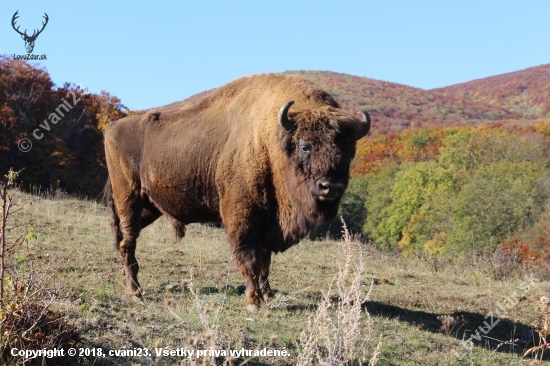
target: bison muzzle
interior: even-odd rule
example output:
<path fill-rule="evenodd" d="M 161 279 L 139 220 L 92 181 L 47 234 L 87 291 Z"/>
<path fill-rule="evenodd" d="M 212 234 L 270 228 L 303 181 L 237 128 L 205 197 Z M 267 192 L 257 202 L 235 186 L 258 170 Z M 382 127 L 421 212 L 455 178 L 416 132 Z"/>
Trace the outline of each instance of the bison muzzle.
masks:
<path fill-rule="evenodd" d="M 126 287 L 132 294 L 142 295 L 137 276 L 139 267 L 135 256 L 136 244 L 140 231 L 161 216 L 165 216 L 174 226 L 177 238 L 185 235 L 185 224 L 199 222 L 221 222 L 225 228 L 235 260 L 246 282 L 245 304 L 249 310 L 256 309 L 273 295 L 268 280 L 272 253 L 282 252 L 298 242 L 315 226 L 332 219 L 337 213 L 341 198 L 348 184 L 350 164 L 355 154 L 356 141 L 366 135 L 370 128 L 370 117 L 365 111 L 360 118 L 343 111 L 330 95 L 314 84 L 300 77 L 276 74 L 263 74 L 236 80 L 216 90 L 195 106 L 164 113 L 157 112 L 127 117 L 109 124 L 105 132 L 105 148 L 109 179 L 105 190 L 112 209 L 112 224 L 115 246 L 123 259 Z"/>

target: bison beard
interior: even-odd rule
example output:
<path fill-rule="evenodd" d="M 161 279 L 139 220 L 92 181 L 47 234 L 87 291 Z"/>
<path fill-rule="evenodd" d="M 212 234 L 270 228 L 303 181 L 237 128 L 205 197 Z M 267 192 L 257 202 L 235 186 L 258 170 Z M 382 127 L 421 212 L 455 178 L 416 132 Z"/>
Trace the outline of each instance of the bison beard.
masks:
<path fill-rule="evenodd" d="M 226 230 L 236 262 L 246 281 L 245 305 L 252 311 L 270 298 L 269 271 L 272 253 L 282 252 L 300 241 L 313 226 L 331 219 L 336 215 L 341 197 L 349 181 L 349 167 L 355 152 L 356 141 L 368 133 L 371 120 L 366 112 L 361 120 L 341 110 L 333 98 L 317 86 L 297 76 L 263 74 L 237 80 L 218 89 L 195 106 L 170 112 L 127 117 L 109 124 L 105 132 L 105 148 L 109 179 L 104 193 L 112 209 L 111 221 L 115 245 L 123 260 L 126 286 L 131 293 L 142 296 L 137 276 L 139 268 L 135 255 L 136 241 L 141 230 L 163 215 L 173 224 L 177 237 L 184 236 L 186 224 L 194 222 L 221 222 Z"/>

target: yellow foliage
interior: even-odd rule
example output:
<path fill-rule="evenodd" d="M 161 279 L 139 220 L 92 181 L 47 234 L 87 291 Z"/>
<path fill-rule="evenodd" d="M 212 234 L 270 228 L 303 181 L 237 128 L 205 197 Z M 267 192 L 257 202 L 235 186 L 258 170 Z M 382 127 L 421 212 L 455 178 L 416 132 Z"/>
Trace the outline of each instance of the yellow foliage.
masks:
<path fill-rule="evenodd" d="M 536 131 L 545 135 L 550 135 L 550 123 L 549 123 L 543 122 L 545 123 L 541 123 L 536 126 Z"/>
<path fill-rule="evenodd" d="M 413 234 L 409 227 L 410 226 L 408 226 L 403 229 L 402 233 L 402 237 L 400 241 L 398 243 L 399 249 L 404 253 L 406 253 L 410 251 L 411 237 Z"/>
<path fill-rule="evenodd" d="M 431 256 L 440 254 L 442 253 L 447 235 L 445 232 L 441 232 L 436 234 L 433 238 L 427 241 L 426 242 L 424 246 L 424 251 Z"/>
<path fill-rule="evenodd" d="M 412 214 L 409 222 L 407 226 L 402 230 L 402 234 L 401 239 L 398 243 L 398 246 L 402 253 L 402 254 L 406 255 L 410 254 L 414 252 L 415 245 L 418 240 L 417 234 L 414 228 L 414 226 L 424 215 L 423 211 L 418 214 Z"/>

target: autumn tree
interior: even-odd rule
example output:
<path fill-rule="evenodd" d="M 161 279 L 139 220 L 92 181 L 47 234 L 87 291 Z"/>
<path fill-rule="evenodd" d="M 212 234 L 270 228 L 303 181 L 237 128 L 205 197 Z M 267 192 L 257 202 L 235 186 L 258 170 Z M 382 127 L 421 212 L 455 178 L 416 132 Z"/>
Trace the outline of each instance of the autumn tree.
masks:
<path fill-rule="evenodd" d="M 127 109 L 118 98 L 104 91 L 98 94 L 89 93 L 77 85 L 66 83 L 59 87 L 55 86 L 46 71 L 41 67 L 22 61 L 12 60 L 4 56 L 0 60 L 0 169 L 6 171 L 11 167 L 26 167 L 20 178 L 25 189 L 34 186 L 58 188 L 68 192 L 92 197 L 96 197 L 103 187 L 107 175 L 105 165 L 102 132 L 110 121 L 125 117 Z M 18 142 L 24 137 L 32 141 L 32 150 L 24 153 L 18 149 Z"/>

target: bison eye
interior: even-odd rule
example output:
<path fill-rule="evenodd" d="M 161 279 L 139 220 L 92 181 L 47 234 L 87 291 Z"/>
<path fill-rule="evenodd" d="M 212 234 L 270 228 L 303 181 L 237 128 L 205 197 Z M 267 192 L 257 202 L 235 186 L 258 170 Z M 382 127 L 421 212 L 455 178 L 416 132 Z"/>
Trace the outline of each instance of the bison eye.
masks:
<path fill-rule="evenodd" d="M 298 152 L 299 158 L 302 163 L 304 163 L 308 162 L 312 151 L 312 146 L 310 142 L 306 140 L 299 140 L 298 148 Z"/>

